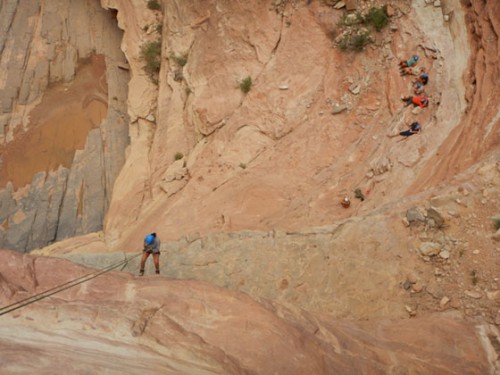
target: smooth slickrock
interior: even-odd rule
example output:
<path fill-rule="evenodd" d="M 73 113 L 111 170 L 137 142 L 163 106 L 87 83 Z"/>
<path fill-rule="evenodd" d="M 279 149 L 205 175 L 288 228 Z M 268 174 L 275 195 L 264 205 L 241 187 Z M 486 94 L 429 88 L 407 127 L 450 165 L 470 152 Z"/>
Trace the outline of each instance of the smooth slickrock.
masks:
<path fill-rule="evenodd" d="M 266 301 L 258 302 L 241 293 L 220 289 L 201 282 L 173 280 L 160 276 L 134 277 L 128 274 L 113 272 L 104 275 L 2 316 L 0 323 L 0 340 L 3 373 L 28 373 L 36 370 L 38 374 L 68 373 L 153 374 L 240 374 L 245 373 L 268 374 L 334 374 L 355 373 L 388 374 L 398 369 L 398 373 L 483 374 L 488 370 L 486 355 L 478 333 L 480 328 L 453 316 L 392 321 L 378 320 L 361 323 L 336 321 L 325 315 L 316 316 L 294 308 L 289 308 Z M 63 260 L 33 257 L 0 250 L 1 304 L 5 305 L 86 274 L 92 271 Z"/>

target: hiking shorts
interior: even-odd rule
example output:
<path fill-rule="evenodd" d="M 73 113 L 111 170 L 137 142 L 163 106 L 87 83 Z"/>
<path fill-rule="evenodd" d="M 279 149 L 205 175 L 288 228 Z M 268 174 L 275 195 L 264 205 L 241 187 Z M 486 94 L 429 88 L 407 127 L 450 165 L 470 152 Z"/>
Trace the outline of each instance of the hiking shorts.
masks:
<path fill-rule="evenodd" d="M 149 247 L 145 247 L 143 250 L 143 252 L 150 254 L 160 254 L 160 252 L 159 248 Z"/>

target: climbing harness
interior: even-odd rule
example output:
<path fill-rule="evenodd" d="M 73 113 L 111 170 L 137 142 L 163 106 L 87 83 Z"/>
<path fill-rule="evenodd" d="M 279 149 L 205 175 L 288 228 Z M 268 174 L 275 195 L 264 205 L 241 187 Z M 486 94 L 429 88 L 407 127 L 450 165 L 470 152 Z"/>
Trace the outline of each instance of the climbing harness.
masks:
<path fill-rule="evenodd" d="M 106 267 L 75 279 L 32 296 L 16 302 L 6 306 L 0 307 L 0 316 L 8 313 L 58 293 L 77 285 L 81 284 L 119 267 L 123 265 L 122 270 L 125 268 L 129 261 L 141 255 L 141 253 L 135 255 L 130 258 L 126 258 L 119 262 Z"/>

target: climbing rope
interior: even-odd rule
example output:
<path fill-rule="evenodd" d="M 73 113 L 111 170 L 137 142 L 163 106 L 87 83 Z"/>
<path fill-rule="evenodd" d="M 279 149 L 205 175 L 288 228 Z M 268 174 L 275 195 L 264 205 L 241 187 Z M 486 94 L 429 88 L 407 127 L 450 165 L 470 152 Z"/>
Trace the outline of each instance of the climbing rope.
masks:
<path fill-rule="evenodd" d="M 123 265 L 122 271 L 129 261 L 141 255 L 142 252 L 131 257 L 101 269 L 72 280 L 34 295 L 6 306 L 0 307 L 0 316 L 8 313 L 58 293 L 77 285 L 81 284 L 119 267 Z"/>

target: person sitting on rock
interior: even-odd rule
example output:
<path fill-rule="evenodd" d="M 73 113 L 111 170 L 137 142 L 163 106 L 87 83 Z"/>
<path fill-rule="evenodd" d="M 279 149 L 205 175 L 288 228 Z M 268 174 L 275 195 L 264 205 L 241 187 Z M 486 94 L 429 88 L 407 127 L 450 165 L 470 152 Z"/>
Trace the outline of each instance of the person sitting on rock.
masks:
<path fill-rule="evenodd" d="M 420 73 L 417 79 L 412 82 L 415 84 L 419 83 L 423 86 L 427 84 L 429 79 L 428 75 L 425 70 L 425 68 L 421 68 L 420 71 Z"/>
<path fill-rule="evenodd" d="M 405 68 L 401 68 L 400 71 L 400 75 L 402 76 L 411 75 L 415 76 L 419 74 L 413 70 L 415 69 L 407 67 Z"/>
<path fill-rule="evenodd" d="M 391 138 L 399 136 L 407 137 L 404 139 L 406 139 L 410 136 L 420 133 L 420 132 L 422 129 L 421 125 L 417 122 L 415 122 L 417 121 L 413 122 L 409 125 L 409 129 L 405 131 L 400 132 L 396 134 L 391 135 L 387 135 L 387 137 Z"/>
<path fill-rule="evenodd" d="M 406 103 L 406 106 L 412 104 L 416 107 L 417 106 L 424 108 L 428 106 L 429 102 L 427 97 L 423 95 L 419 95 L 421 96 L 402 96 L 400 99 Z"/>
<path fill-rule="evenodd" d="M 419 55 L 415 55 L 410 58 L 411 59 L 405 60 L 401 60 L 399 63 L 399 67 L 402 69 L 406 68 L 410 68 L 417 65 L 419 59 Z"/>
<path fill-rule="evenodd" d="M 418 96 L 421 95 L 423 95 L 425 92 L 423 85 L 420 82 L 416 82 L 414 85 L 414 94 Z"/>

